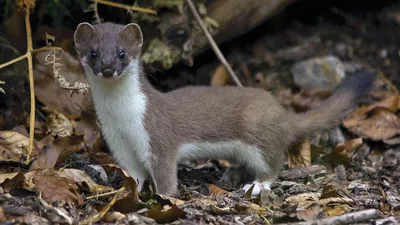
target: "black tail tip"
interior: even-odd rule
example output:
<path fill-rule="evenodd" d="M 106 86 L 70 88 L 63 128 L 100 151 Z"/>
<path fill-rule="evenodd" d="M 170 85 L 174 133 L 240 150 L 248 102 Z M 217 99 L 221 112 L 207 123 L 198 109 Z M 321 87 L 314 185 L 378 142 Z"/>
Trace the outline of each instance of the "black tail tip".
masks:
<path fill-rule="evenodd" d="M 345 79 L 343 83 L 339 86 L 338 91 L 350 91 L 354 93 L 356 98 L 359 98 L 366 97 L 370 91 L 374 82 L 376 79 L 376 73 L 374 72 L 366 71 L 362 71 L 349 76 Z"/>

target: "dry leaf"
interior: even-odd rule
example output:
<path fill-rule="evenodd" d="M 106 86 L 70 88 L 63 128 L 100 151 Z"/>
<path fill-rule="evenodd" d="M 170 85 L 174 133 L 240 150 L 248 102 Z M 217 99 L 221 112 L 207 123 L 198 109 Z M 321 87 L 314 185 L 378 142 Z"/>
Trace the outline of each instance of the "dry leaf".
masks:
<path fill-rule="evenodd" d="M 90 114 L 83 111 L 81 117 L 80 116 L 80 121 L 77 127 L 76 128 L 75 134 L 78 135 L 84 135 L 84 141 L 87 146 L 92 147 L 93 147 L 96 142 L 100 139 L 100 132 L 99 128 L 97 124 L 96 117 L 94 114 Z"/>
<path fill-rule="evenodd" d="M 121 188 L 114 196 L 112 200 L 105 206 L 100 209 L 97 213 L 79 223 L 82 224 L 91 224 L 94 222 L 96 222 L 102 219 L 107 212 L 111 209 L 116 202 L 117 199 L 119 195 L 124 189 L 125 188 Z"/>
<path fill-rule="evenodd" d="M 55 201 L 63 203 L 64 202 L 68 203 L 81 204 L 84 202 L 81 196 L 78 192 L 78 188 L 75 184 L 74 180 L 68 179 L 63 177 L 59 177 L 55 171 L 47 170 L 42 170 L 34 173 L 32 179 L 33 183 L 35 183 L 33 189 L 38 195 L 40 194 L 45 201 L 50 204 Z"/>
<path fill-rule="evenodd" d="M 158 223 L 166 223 L 174 221 L 185 216 L 185 212 L 181 209 L 174 205 L 170 206 L 169 205 L 165 205 L 162 207 L 159 205 L 158 205 L 150 209 L 149 210 L 147 216 L 153 219 Z"/>
<path fill-rule="evenodd" d="M 298 205 L 298 207 L 302 208 L 306 208 L 315 203 L 317 203 L 320 196 L 320 193 L 312 192 L 308 193 L 303 193 L 291 196 L 285 199 L 285 203 L 286 202 L 292 205 Z"/>
<path fill-rule="evenodd" d="M 392 138 L 396 135 L 400 134 L 400 119 L 397 115 L 390 111 L 390 109 L 381 107 L 375 107 L 372 111 L 368 112 L 369 115 L 359 113 L 363 109 L 361 109 L 355 113 L 352 117 L 344 121 L 343 125 L 355 134 L 362 137 L 367 137 L 373 140 L 378 141 L 384 141 L 388 140 Z"/>
<path fill-rule="evenodd" d="M 76 183 L 79 183 L 79 186 L 87 186 L 92 193 L 107 191 L 113 191 L 114 189 L 110 187 L 103 186 L 95 183 L 86 172 L 80 170 L 74 169 L 55 170 L 53 169 L 39 169 L 24 174 L 25 180 L 24 187 L 29 190 L 32 189 L 37 193 L 42 193 L 42 197 L 46 202 L 50 203 L 55 200 L 58 201 L 64 201 L 79 204 L 83 202 L 82 197 L 80 196 L 78 191 L 79 189 Z"/>
<path fill-rule="evenodd" d="M 24 175 L 20 172 L 13 172 L 15 173 L 0 174 L 0 185 L 6 193 L 10 191 L 11 189 L 16 188 L 22 188 L 25 180 Z"/>
<path fill-rule="evenodd" d="M 58 136 L 62 137 L 71 136 L 73 132 L 73 126 L 70 120 L 65 116 L 61 113 L 54 111 L 46 118 L 46 123 L 48 130 L 48 132 L 51 132 L 54 136 Z"/>
<path fill-rule="evenodd" d="M 180 199 L 169 196 L 158 194 L 158 196 L 169 201 L 169 203 L 175 205 L 179 206 L 185 204 L 185 201 L 184 201 Z"/>
<path fill-rule="evenodd" d="M 135 212 L 139 209 L 140 209 L 138 204 L 139 200 L 139 196 L 136 183 L 132 177 L 130 177 L 128 173 L 117 165 L 110 164 L 104 165 L 103 166 L 104 169 L 108 175 L 116 171 L 121 174 L 122 174 L 124 181 L 124 187 L 127 192 L 124 196 L 121 193 L 121 198 L 117 199 L 115 203 L 112 208 L 116 211 L 123 213 L 128 213 Z"/>
<path fill-rule="evenodd" d="M 139 198 L 138 197 L 138 192 L 136 183 L 132 177 L 130 177 L 128 173 L 120 167 L 116 165 L 112 164 L 103 165 L 103 167 L 104 169 L 108 175 L 115 171 L 117 171 L 121 174 L 123 175 L 124 181 L 124 186 L 126 189 L 127 190 L 134 194 L 135 194 L 136 200 L 136 202 Z"/>
<path fill-rule="evenodd" d="M 343 214 L 348 213 L 352 211 L 352 209 L 349 205 L 343 204 L 342 205 L 326 206 L 323 209 L 324 213 L 329 217 L 338 216 Z"/>
<path fill-rule="evenodd" d="M 311 166 L 311 146 L 310 141 L 308 136 L 301 144 L 296 147 L 296 150 L 290 150 L 288 153 L 288 165 L 290 169 L 305 166 Z"/>
<path fill-rule="evenodd" d="M 340 144 L 338 144 L 334 150 L 322 158 L 327 162 L 332 163 L 330 164 L 334 166 L 343 164 L 341 165 L 347 166 L 349 163 L 351 155 L 363 145 L 363 141 L 361 137 L 357 139 L 352 139 Z"/>
<path fill-rule="evenodd" d="M 52 66 L 44 64 L 46 56 L 49 54 L 49 51 L 44 51 L 35 54 L 34 56 L 35 60 L 34 67 L 35 95 L 41 103 L 42 102 L 45 106 L 44 110 L 51 111 L 57 111 L 71 119 L 75 119 L 80 116 L 82 111 L 88 111 L 90 100 L 90 94 L 70 94 L 67 90 L 60 87 L 55 82 L 53 77 L 54 75 Z M 85 80 L 84 74 L 78 61 L 67 53 L 66 52 L 62 53 L 58 52 L 56 55 L 61 58 L 60 62 L 63 64 L 62 69 L 62 74 L 70 83 L 79 82 L 84 82 Z"/>
<path fill-rule="evenodd" d="M 124 193 L 126 194 L 120 197 L 122 198 L 117 199 L 117 200 L 113 206 L 112 209 L 115 211 L 122 212 L 120 213 L 126 214 L 138 211 L 141 207 L 139 203 L 131 193 Z"/>
<path fill-rule="evenodd" d="M 212 204 L 211 203 L 210 208 L 212 213 L 216 215 L 220 215 L 232 213 L 232 212 L 231 208 L 227 207 L 221 208 L 216 206 Z"/>
<path fill-rule="evenodd" d="M 26 156 L 28 152 L 29 142 L 29 138 L 19 133 L 12 131 L 0 131 L 0 161 L 10 161 L 19 162 L 23 159 L 21 158 Z M 38 151 L 35 145 L 31 157 L 33 157 L 37 156 Z"/>
<path fill-rule="evenodd" d="M 113 223 L 117 222 L 126 217 L 125 215 L 119 212 L 113 211 L 115 212 L 108 212 L 104 215 L 103 220 L 104 222 Z"/>
<path fill-rule="evenodd" d="M 6 221 L 7 221 L 7 219 L 4 213 L 4 210 L 2 206 L 0 206 L 0 222 L 2 222 L 2 223 Z"/>
<path fill-rule="evenodd" d="M 232 166 L 230 162 L 226 160 L 219 159 L 218 161 L 220 165 L 224 166 L 224 167 L 228 168 Z"/>
<path fill-rule="evenodd" d="M 215 86 L 213 87 L 220 86 L 224 86 L 228 84 L 229 80 L 229 74 L 228 72 L 223 65 L 219 65 L 216 69 L 213 75 L 212 74 L 211 86 Z"/>
<path fill-rule="evenodd" d="M 84 147 L 83 140 L 83 136 L 68 136 L 70 137 L 65 137 L 57 139 L 51 143 L 47 145 L 40 150 L 39 156 L 32 164 L 30 170 L 41 168 L 53 168 L 58 161 L 60 163 L 65 161 L 71 154 L 83 148 Z"/>
<path fill-rule="evenodd" d="M 297 218 L 301 220 L 308 221 L 312 221 L 316 219 L 318 215 L 321 210 L 320 206 L 318 204 L 314 204 L 310 206 L 307 209 L 299 211 L 296 214 Z"/>
<path fill-rule="evenodd" d="M 80 185 L 84 185 L 84 184 L 89 188 L 92 193 L 107 191 L 111 191 L 114 189 L 111 187 L 100 185 L 93 181 L 91 177 L 84 171 L 76 169 L 64 169 L 62 170 L 56 171 L 56 173 L 59 177 L 66 178 L 73 181 L 80 183 Z"/>
<path fill-rule="evenodd" d="M 400 98 L 397 94 L 388 98 L 369 106 L 363 106 L 358 109 L 345 120 L 343 121 L 343 125 L 356 135 L 369 138 L 373 140 L 379 141 L 383 141 L 389 144 L 396 144 L 400 143 L 400 139 L 396 138 L 396 135 L 400 134 L 400 118 L 395 114 L 400 108 Z"/>
<path fill-rule="evenodd" d="M 253 198 L 252 193 L 254 188 L 256 184 L 252 184 L 252 185 L 247 191 L 244 195 L 244 198 L 247 200 L 251 200 Z"/>
<path fill-rule="evenodd" d="M 0 174 L 0 184 L 1 184 L 5 181 L 9 179 L 13 179 L 19 172 L 16 172 L 12 173 Z"/>
<path fill-rule="evenodd" d="M 29 9 L 31 9 L 35 7 L 35 0 L 17 0 L 17 7 L 20 9 L 24 8 Z"/>
<path fill-rule="evenodd" d="M 209 184 L 208 187 L 209 185 L 209 191 L 211 196 L 220 196 L 225 194 L 226 192 L 227 194 L 227 191 L 213 184 Z"/>
<path fill-rule="evenodd" d="M 114 160 L 111 154 L 103 152 L 91 152 L 90 151 L 89 156 L 92 160 L 98 164 L 102 165 L 106 165 L 111 163 L 115 161 Z M 101 138 L 100 140 L 102 140 Z"/>

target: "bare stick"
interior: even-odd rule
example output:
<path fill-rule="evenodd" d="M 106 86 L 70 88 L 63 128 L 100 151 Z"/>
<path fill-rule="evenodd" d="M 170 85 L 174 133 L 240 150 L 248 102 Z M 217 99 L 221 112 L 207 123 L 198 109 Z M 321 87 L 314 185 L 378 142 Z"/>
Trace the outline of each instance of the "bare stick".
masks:
<path fill-rule="evenodd" d="M 211 35 L 206 28 L 192 1 L 193 0 L 186 0 L 187 3 L 191 11 L 203 32 L 208 40 L 214 52 L 225 68 L 228 72 L 232 79 L 233 79 L 237 86 L 242 87 L 244 87 L 243 86 L 231 68 L 220 50 Z"/>
<path fill-rule="evenodd" d="M 1 69 L 15 63 L 20 61 L 26 58 L 27 58 L 27 54 L 24 54 L 12 60 L 7 62 L 0 65 L 0 69 Z M 35 53 L 43 51 L 52 50 L 56 50 L 63 51 L 63 49 L 59 47 L 44 47 L 37 49 L 33 49 L 31 52 L 31 53 Z"/>
<path fill-rule="evenodd" d="M 293 223 L 295 225 L 312 225 L 316 224 L 321 225 L 331 225 L 350 224 L 359 223 L 373 219 L 376 219 L 380 217 L 378 210 L 374 209 L 366 209 L 368 210 L 364 210 L 341 215 L 319 220 L 305 222 Z"/>
<path fill-rule="evenodd" d="M 25 21 L 27 40 L 27 52 L 26 54 L 28 61 L 29 83 L 30 87 L 30 95 L 31 105 L 30 112 L 29 141 L 29 145 L 27 157 L 26 162 L 26 164 L 29 164 L 32 152 L 34 140 L 34 136 L 35 116 L 35 99 L 34 84 L 33 73 L 32 52 L 33 50 L 32 39 L 30 21 L 30 9 L 28 8 L 27 7 L 25 17 Z"/>
<path fill-rule="evenodd" d="M 115 195 L 111 201 L 105 206 L 101 209 L 96 214 L 89 217 L 89 218 L 82 220 L 84 221 L 79 222 L 80 225 L 93 224 L 91 223 L 96 222 L 102 219 L 104 216 L 115 203 L 119 194 L 120 193 L 125 190 L 125 187 L 122 187 L 115 192 Z"/>
<path fill-rule="evenodd" d="M 113 195 L 113 194 L 121 192 L 121 190 L 115 190 L 113 191 L 104 193 L 91 196 L 86 197 L 86 201 L 87 200 L 94 198 L 104 197 L 106 196 Z"/>
<path fill-rule="evenodd" d="M 12 64 L 22 60 L 26 58 L 27 56 L 25 55 L 23 55 L 19 57 L 7 62 L 0 65 L 0 69 L 1 69 Z"/>
<path fill-rule="evenodd" d="M 41 198 L 41 193 L 40 191 L 38 198 L 39 201 L 42 205 L 43 206 L 48 210 L 54 210 L 57 214 L 65 219 L 68 224 L 73 224 L 73 221 L 69 216 L 59 209 L 51 205 L 50 205 Z"/>
<path fill-rule="evenodd" d="M 115 7 L 120 8 L 122 8 L 128 10 L 136 11 L 144 13 L 157 14 L 157 11 L 150 9 L 137 7 L 123 4 L 112 2 L 104 0 L 92 0 L 98 3 Z"/>

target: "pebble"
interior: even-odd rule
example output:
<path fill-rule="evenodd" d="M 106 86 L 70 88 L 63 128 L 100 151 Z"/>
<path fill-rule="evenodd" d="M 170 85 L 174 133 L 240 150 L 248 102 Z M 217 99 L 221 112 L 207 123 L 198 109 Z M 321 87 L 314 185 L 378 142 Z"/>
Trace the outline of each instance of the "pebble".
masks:
<path fill-rule="evenodd" d="M 91 164 L 88 165 L 84 167 L 84 169 L 87 173 L 96 183 L 104 185 L 107 185 L 108 177 L 104 169 L 104 168 L 99 165 Z"/>
<path fill-rule="evenodd" d="M 341 82 L 345 76 L 345 71 L 344 64 L 336 57 L 331 55 L 327 55 L 329 56 L 312 58 L 308 60 L 297 63 L 292 67 L 291 71 L 294 78 L 294 83 L 298 86 L 306 90 L 319 89 L 332 90 L 338 86 Z"/>

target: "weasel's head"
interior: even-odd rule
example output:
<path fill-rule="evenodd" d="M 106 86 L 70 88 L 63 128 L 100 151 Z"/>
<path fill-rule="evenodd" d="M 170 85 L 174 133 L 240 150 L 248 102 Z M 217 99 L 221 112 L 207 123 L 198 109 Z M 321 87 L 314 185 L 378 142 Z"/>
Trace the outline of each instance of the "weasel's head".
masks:
<path fill-rule="evenodd" d="M 74 34 L 74 39 L 75 47 L 83 67 L 87 76 L 97 76 L 107 78 L 116 78 L 125 74 L 129 74 L 133 65 L 137 65 L 143 43 L 143 36 L 140 28 L 137 24 L 131 23 L 125 26 L 111 23 L 105 23 L 94 25 L 85 22 L 79 24 Z"/>

